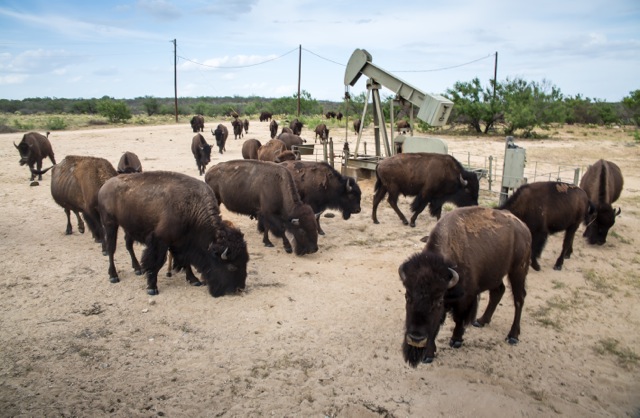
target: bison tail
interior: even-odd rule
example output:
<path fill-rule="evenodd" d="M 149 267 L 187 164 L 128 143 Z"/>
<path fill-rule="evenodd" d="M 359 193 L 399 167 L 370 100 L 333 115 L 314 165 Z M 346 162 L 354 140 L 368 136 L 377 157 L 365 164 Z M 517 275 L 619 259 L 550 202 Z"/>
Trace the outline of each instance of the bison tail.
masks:
<path fill-rule="evenodd" d="M 43 170 L 37 170 L 32 168 L 30 169 L 32 173 L 32 174 L 36 175 L 40 175 L 44 174 L 48 171 L 52 169 L 55 166 L 51 166 Z"/>
<path fill-rule="evenodd" d="M 374 192 L 377 192 L 382 186 L 382 181 L 379 175 L 377 169 L 376 172 L 376 182 L 374 188 Z"/>

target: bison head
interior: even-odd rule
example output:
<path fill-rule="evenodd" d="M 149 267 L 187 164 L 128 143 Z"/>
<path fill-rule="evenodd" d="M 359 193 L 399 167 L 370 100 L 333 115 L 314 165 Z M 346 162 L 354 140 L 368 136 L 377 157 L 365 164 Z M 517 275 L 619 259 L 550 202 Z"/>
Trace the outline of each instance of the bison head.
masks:
<path fill-rule="evenodd" d="M 19 163 L 21 166 L 29 163 L 29 159 L 31 154 L 31 149 L 29 145 L 24 141 L 25 140 L 21 141 L 19 145 L 14 144 L 19 153 L 21 158 L 20 157 Z"/>
<path fill-rule="evenodd" d="M 438 254 L 430 252 L 417 253 L 399 266 L 399 275 L 405 288 L 406 308 L 405 334 L 402 346 L 404 360 L 412 367 L 416 367 L 418 363 L 422 361 L 430 363 L 435 356 L 436 347 L 435 340 L 446 314 L 444 300 L 446 292 L 456 286 L 459 278 L 457 273 L 447 265 L 443 257 Z"/>
<path fill-rule="evenodd" d="M 614 225 L 615 219 L 621 212 L 620 207 L 616 212 L 610 204 L 603 204 L 596 208 L 595 216 L 591 215 L 592 219 L 587 221 L 587 226 L 584 235 L 587 239 L 589 244 L 594 245 L 601 245 L 605 244 L 609 229 Z"/>
<path fill-rule="evenodd" d="M 317 252 L 318 248 L 317 242 L 318 236 L 315 214 L 310 206 L 305 204 L 300 204 L 293 212 L 293 216 L 285 226 L 286 230 L 293 234 L 294 240 L 294 250 L 296 255 L 303 255 Z"/>
<path fill-rule="evenodd" d="M 355 179 L 351 177 L 347 177 L 344 183 L 345 193 L 341 194 L 340 207 L 342 211 L 343 219 L 348 220 L 353 213 L 360 213 L 361 209 L 360 205 L 361 199 L 361 190 L 358 185 Z"/>
<path fill-rule="evenodd" d="M 247 265 L 249 258 L 247 247 L 244 237 L 240 230 L 225 222 L 224 221 L 216 234 L 216 241 L 211 243 L 209 247 L 209 256 L 213 258 L 214 262 L 211 269 L 202 273 L 208 284 L 210 294 L 214 297 L 224 296 L 226 294 L 232 294 L 244 290 L 246 284 L 247 270 Z"/>

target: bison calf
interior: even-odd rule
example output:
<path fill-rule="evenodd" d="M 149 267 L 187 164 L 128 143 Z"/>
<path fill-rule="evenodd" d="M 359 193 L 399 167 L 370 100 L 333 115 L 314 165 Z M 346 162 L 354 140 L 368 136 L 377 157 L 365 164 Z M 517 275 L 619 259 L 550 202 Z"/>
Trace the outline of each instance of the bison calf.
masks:
<path fill-rule="evenodd" d="M 429 363 L 433 360 L 436 350 L 436 338 L 447 313 L 451 312 L 455 326 L 450 342 L 451 347 L 458 348 L 462 345 L 465 328 L 470 322 L 479 327 L 488 324 L 505 291 L 503 277 L 507 274 L 511 287 L 515 308 L 514 320 L 507 337 L 509 344 L 517 344 L 520 332 L 520 320 L 526 292 L 525 283 L 529 267 L 531 235 L 526 225 L 507 211 L 477 207 L 458 208 L 443 217 L 435 226 L 423 251 L 412 256 L 399 267 L 399 275 L 405 288 L 406 307 L 405 334 L 402 344 L 404 360 L 414 368 L 421 361 Z M 489 301 L 483 316 L 475 322 L 478 306 L 479 294 L 489 290 Z"/>
<path fill-rule="evenodd" d="M 52 164 L 56 165 L 56 162 L 50 141 L 48 139 L 48 134 L 45 136 L 36 132 L 30 132 L 25 134 L 18 145 L 14 144 L 20 155 L 19 165 L 28 165 L 31 171 L 30 181 L 33 181 L 37 173 L 41 181 L 42 179 L 42 173 L 38 174 L 42 169 L 42 162 L 45 158 L 49 158 Z M 36 167 L 34 171 L 34 166 Z"/>
<path fill-rule="evenodd" d="M 207 164 L 210 162 L 211 154 L 211 147 L 206 141 L 202 134 L 198 133 L 193 137 L 191 147 L 192 152 L 195 159 L 196 163 L 199 173 L 199 175 L 203 175 L 206 169 Z"/>

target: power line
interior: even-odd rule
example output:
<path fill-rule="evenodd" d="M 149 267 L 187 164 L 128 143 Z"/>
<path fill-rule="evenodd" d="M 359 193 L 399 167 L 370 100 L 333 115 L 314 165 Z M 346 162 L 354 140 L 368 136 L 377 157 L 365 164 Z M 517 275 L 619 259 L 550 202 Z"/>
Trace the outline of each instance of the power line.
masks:
<path fill-rule="evenodd" d="M 347 65 L 339 63 L 330 59 L 323 57 L 305 48 L 302 48 L 302 51 L 303 50 L 310 53 L 315 56 L 329 62 L 339 65 L 343 67 L 347 67 L 345 66 Z"/>
<path fill-rule="evenodd" d="M 488 58 L 495 55 L 496 54 L 490 54 L 488 55 L 480 58 L 461 64 L 452 66 L 433 69 L 423 70 L 394 70 L 389 72 L 405 72 L 403 73 L 412 72 L 431 72 L 442 71 L 460 67 L 468 65 Z"/>
<path fill-rule="evenodd" d="M 182 56 L 178 56 L 178 58 L 182 59 L 189 62 L 202 66 L 210 68 L 221 69 L 236 69 L 247 68 L 265 64 L 266 63 L 277 60 L 298 50 L 298 47 L 297 47 L 279 56 L 257 63 L 239 66 L 216 66 L 200 63 Z"/>

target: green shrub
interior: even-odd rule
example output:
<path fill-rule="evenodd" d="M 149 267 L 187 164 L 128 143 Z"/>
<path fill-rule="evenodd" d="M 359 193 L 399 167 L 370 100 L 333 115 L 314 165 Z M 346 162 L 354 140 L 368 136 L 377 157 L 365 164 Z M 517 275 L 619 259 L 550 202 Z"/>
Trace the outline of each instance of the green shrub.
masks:
<path fill-rule="evenodd" d="M 46 126 L 47 130 L 63 130 L 67 128 L 67 124 L 65 120 L 61 117 L 53 117 L 48 119 Z"/>
<path fill-rule="evenodd" d="M 109 99 L 102 99 L 98 104 L 98 110 L 99 114 L 108 118 L 111 123 L 116 123 L 123 122 L 132 118 L 131 112 L 129 108 L 124 101 L 117 101 Z"/>

